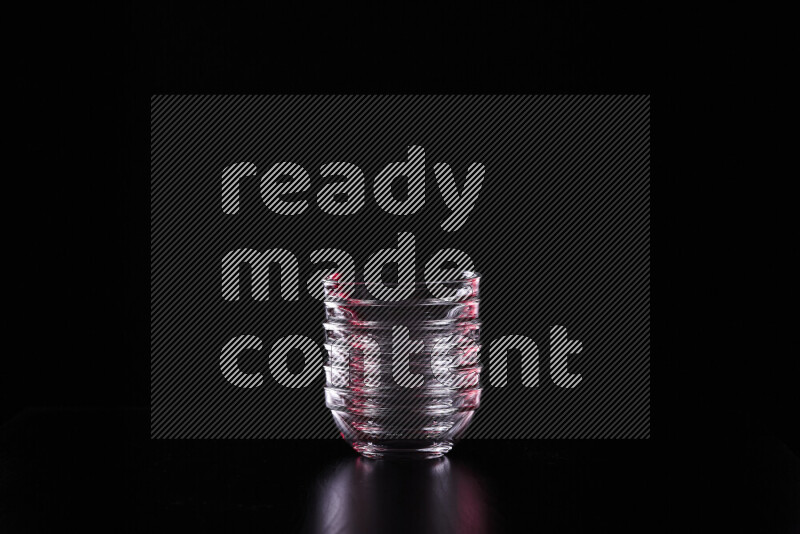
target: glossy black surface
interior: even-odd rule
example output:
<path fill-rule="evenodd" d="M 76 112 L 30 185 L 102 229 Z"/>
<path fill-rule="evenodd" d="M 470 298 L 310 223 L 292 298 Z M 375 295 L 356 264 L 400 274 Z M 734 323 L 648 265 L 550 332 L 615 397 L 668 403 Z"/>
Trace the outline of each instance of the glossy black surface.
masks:
<path fill-rule="evenodd" d="M 461 441 L 445 459 L 421 462 L 387 462 L 359 458 L 341 441 L 148 441 L 146 411 L 101 410 L 31 411 L 2 428 L 3 520 L 10 532 L 50 532 L 73 528 L 102 528 L 115 532 L 323 532 L 328 533 L 437 532 L 641 532 L 665 526 L 684 532 L 732 526 L 767 532 L 790 532 L 798 526 L 800 461 L 775 438 L 747 439 L 714 445 L 684 442 L 670 449 L 649 441 Z"/>

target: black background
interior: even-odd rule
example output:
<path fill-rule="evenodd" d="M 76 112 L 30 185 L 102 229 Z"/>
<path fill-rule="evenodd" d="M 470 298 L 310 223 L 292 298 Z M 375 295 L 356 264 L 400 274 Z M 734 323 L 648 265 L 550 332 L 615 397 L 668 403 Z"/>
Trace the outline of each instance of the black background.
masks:
<path fill-rule="evenodd" d="M 656 312 L 652 440 L 620 442 L 463 442 L 449 460 L 480 483 L 490 523 L 505 532 L 647 530 L 668 524 L 683 532 L 719 528 L 771 532 L 798 529 L 798 469 L 793 352 L 786 281 L 797 250 L 782 240 L 788 214 L 775 204 L 783 194 L 768 157 L 760 157 L 761 117 L 780 111 L 775 99 L 756 96 L 745 85 L 755 75 L 768 90 L 773 78 L 761 68 L 749 75 L 758 58 L 748 37 L 719 12 L 713 21 L 655 32 L 653 14 L 603 7 L 542 9 L 493 15 L 461 9 L 439 15 L 402 6 L 387 14 L 342 15 L 339 6 L 287 15 L 265 8 L 257 13 L 225 8 L 126 7 L 108 12 L 75 11 L 72 7 L 14 14 L 9 75 L 15 98 L 7 100 L 7 133 L 12 138 L 7 157 L 5 242 L 8 292 L 2 440 L 2 520 L 12 532 L 56 531 L 72 524 L 115 531 L 220 530 L 283 532 L 299 529 L 335 462 L 354 459 L 342 442 L 152 442 L 148 440 L 149 373 L 148 232 L 148 98 L 159 93 L 653 93 L 652 108 Z M 428 501 L 413 499 L 414 473 L 403 470 L 380 485 L 389 493 L 387 516 L 411 521 Z"/>

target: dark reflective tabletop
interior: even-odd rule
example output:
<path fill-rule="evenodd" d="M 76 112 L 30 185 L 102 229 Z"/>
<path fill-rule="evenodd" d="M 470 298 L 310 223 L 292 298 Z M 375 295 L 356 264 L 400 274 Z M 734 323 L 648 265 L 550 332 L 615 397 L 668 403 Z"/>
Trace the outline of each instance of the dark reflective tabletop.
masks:
<path fill-rule="evenodd" d="M 378 461 L 357 457 L 343 460 L 333 464 L 322 472 L 315 482 L 312 493 L 311 505 L 306 520 L 306 533 L 352 532 L 480 533 L 491 532 L 496 526 L 490 516 L 491 507 L 486 489 L 470 467 L 460 462 L 444 458 L 421 462 L 396 462 Z"/>
<path fill-rule="evenodd" d="M 800 460 L 779 441 L 766 437 L 705 443 L 686 441 L 667 446 L 650 441 L 461 441 L 446 458 L 420 462 L 392 462 L 360 458 L 341 440 L 314 441 L 148 440 L 148 413 L 122 410 L 29 411 L 3 427 L 0 439 L 1 532 L 57 532 L 77 529 L 113 532 L 289 532 L 326 533 L 640 532 L 666 528 L 681 532 L 729 529 L 756 532 L 796 532 L 800 507 Z"/>

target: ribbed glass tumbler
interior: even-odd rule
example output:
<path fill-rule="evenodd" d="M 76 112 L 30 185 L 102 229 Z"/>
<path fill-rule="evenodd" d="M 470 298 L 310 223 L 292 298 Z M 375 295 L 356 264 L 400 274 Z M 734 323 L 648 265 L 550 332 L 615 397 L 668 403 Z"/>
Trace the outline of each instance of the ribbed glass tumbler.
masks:
<path fill-rule="evenodd" d="M 327 355 L 325 399 L 343 438 L 358 452 L 370 458 L 391 457 L 433 458 L 446 454 L 467 427 L 480 403 L 480 366 L 479 274 L 466 271 L 454 279 L 416 284 L 403 288 L 339 280 L 336 274 L 324 280 L 326 319 L 325 326 Z M 401 293 L 402 299 L 387 297 L 387 290 L 396 296 Z"/>

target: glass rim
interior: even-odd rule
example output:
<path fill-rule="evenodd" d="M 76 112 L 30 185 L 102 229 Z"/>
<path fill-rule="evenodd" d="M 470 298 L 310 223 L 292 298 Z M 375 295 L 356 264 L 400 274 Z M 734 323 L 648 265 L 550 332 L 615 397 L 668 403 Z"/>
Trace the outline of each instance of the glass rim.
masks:
<path fill-rule="evenodd" d="M 468 282 L 480 280 L 481 274 L 476 271 L 470 271 L 469 270 L 461 272 L 461 278 L 453 279 L 434 280 L 419 282 L 415 282 L 410 285 L 416 288 L 425 287 L 431 284 L 451 284 Z M 362 282 L 350 280 L 341 280 L 333 277 L 338 276 L 338 273 L 333 273 L 322 279 L 323 285 L 329 285 L 333 284 L 349 286 L 372 286 L 380 284 L 390 287 L 399 285 L 399 283 L 367 282 Z"/>

